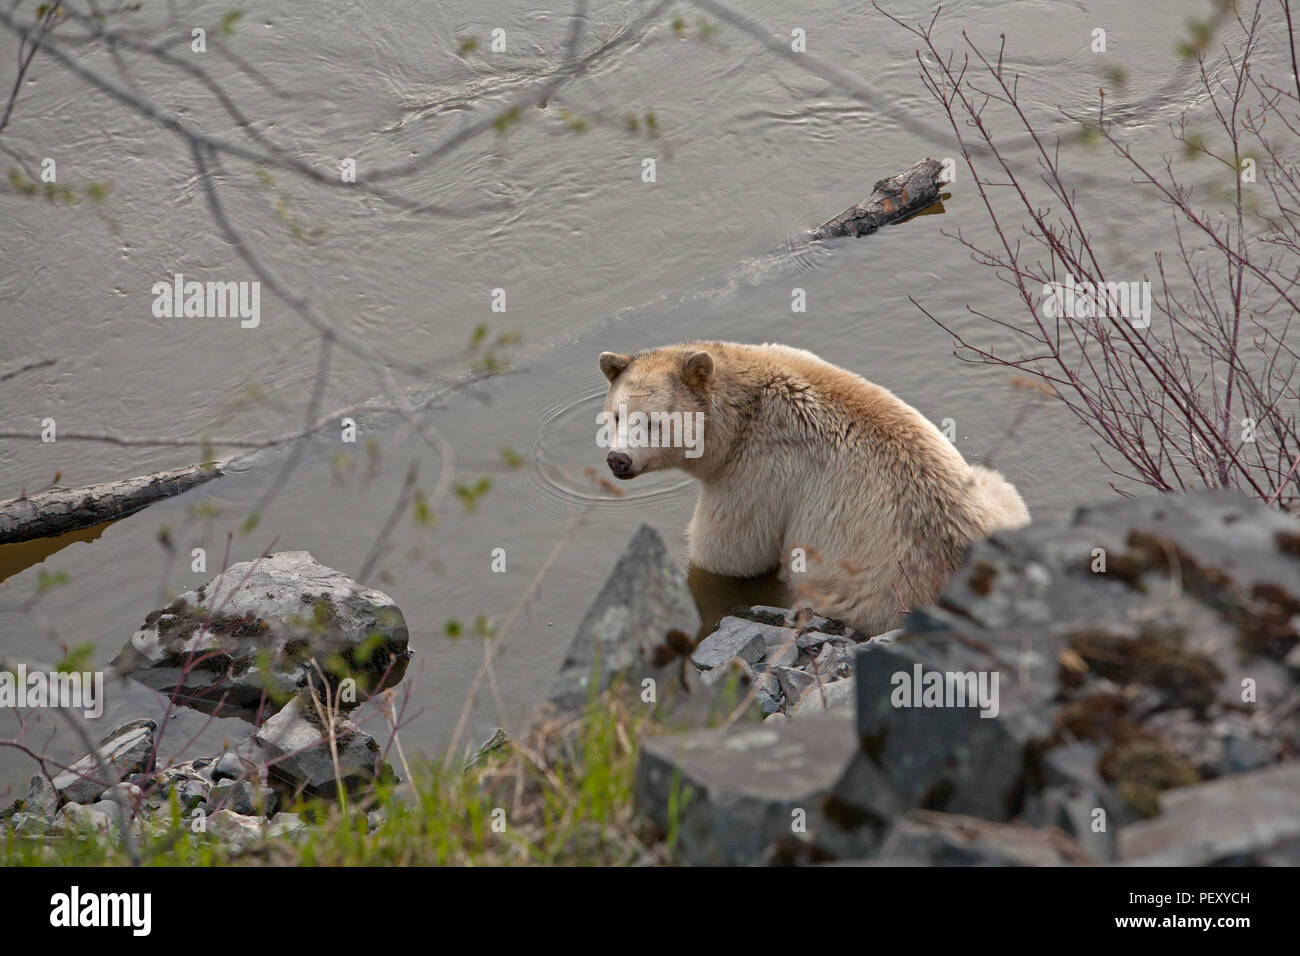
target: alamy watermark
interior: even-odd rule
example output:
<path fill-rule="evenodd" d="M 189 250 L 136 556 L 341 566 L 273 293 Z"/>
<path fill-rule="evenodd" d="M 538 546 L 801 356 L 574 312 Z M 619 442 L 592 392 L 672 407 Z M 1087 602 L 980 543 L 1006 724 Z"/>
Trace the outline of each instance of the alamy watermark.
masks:
<path fill-rule="evenodd" d="M 955 672 L 925 671 L 920 663 L 916 663 L 912 672 L 898 671 L 891 676 L 891 705 L 896 708 L 979 708 L 981 718 L 996 718 L 999 712 L 999 672 Z"/>
<path fill-rule="evenodd" d="M 1077 281 L 1068 273 L 1064 283 L 1054 282 L 1044 284 L 1042 288 L 1044 299 L 1041 308 L 1045 317 L 1078 319 L 1100 317 L 1121 318 L 1127 320 L 1137 329 L 1149 328 L 1151 321 L 1151 287 L 1148 281 L 1090 283 Z"/>
<path fill-rule="evenodd" d="M 241 328 L 256 328 L 260 323 L 260 281 L 186 281 L 183 274 L 178 272 L 170 282 L 164 280 L 154 283 L 151 290 L 154 297 L 152 312 L 156 318 L 241 318 Z"/>
<path fill-rule="evenodd" d="M 597 415 L 598 432 L 596 441 L 600 447 L 619 449 L 625 448 L 670 447 L 685 448 L 685 458 L 698 458 L 703 454 L 704 412 L 628 412 L 626 405 L 620 404 L 618 413 L 603 411 Z"/>
<path fill-rule="evenodd" d="M 73 885 L 67 893 L 55 893 L 50 900 L 51 910 L 49 921 L 51 926 L 57 928 L 130 928 L 134 937 L 150 936 L 152 894 L 147 892 L 99 893 L 81 891 L 79 886 Z"/>
<path fill-rule="evenodd" d="M 25 664 L 19 663 L 10 670 L 0 670 L 0 708 L 63 708 L 80 709 L 87 719 L 99 718 L 103 712 L 103 672 L 29 672 Z"/>

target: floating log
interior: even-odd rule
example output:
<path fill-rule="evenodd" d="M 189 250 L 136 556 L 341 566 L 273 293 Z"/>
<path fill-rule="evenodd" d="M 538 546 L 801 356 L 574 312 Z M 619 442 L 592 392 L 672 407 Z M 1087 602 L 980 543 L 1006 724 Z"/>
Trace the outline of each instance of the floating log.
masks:
<path fill-rule="evenodd" d="M 938 178 L 943 164 L 927 158 L 899 174 L 877 181 L 870 196 L 814 230 L 809 238 L 817 240 L 846 236 L 858 237 L 869 234 L 884 226 L 915 214 L 940 200 L 941 184 Z"/>
<path fill-rule="evenodd" d="M 0 544 L 15 543 L 57 535 L 126 517 L 161 499 L 179 494 L 221 475 L 227 460 L 164 471 L 142 476 L 69 489 L 55 486 L 30 495 L 0 502 Z"/>

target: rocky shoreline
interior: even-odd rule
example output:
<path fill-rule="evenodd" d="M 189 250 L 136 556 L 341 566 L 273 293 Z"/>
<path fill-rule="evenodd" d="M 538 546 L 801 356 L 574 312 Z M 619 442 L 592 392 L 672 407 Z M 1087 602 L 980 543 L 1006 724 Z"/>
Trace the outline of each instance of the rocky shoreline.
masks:
<path fill-rule="evenodd" d="M 543 710 L 578 712 L 604 692 L 648 707 L 660 732 L 641 740 L 635 776 L 636 812 L 661 836 L 674 831 L 674 859 L 696 865 L 843 863 L 882 865 L 1296 864 L 1300 849 L 1300 524 L 1235 494 L 1214 492 L 1114 502 L 1081 510 L 1067 526 L 1034 525 L 975 545 L 935 606 L 912 610 L 903 629 L 867 636 L 807 612 L 765 607 L 737 608 L 696 645 L 700 620 L 683 572 L 652 528 L 638 529 L 579 627 Z M 56 776 L 34 775 L 27 795 L 0 814 L 0 827 L 26 839 L 78 833 L 158 837 L 175 828 L 175 811 L 188 827 L 237 851 L 264 840 L 309 832 L 310 823 L 291 810 L 301 796 L 335 800 L 396 776 L 377 742 L 348 718 L 359 702 L 400 682 L 410 657 L 406 624 L 392 600 L 316 563 L 305 552 L 285 552 L 238 566 L 148 617 L 116 660 L 124 671 L 202 712 L 235 710 L 252 725 L 248 739 L 222 753 L 156 767 L 158 726 L 151 719 L 126 722 L 104 738 L 98 751 L 118 779 L 106 779 L 92 755 Z"/>
<path fill-rule="evenodd" d="M 692 792 L 678 826 L 678 850 L 683 861 L 698 864 L 849 862 L 870 865 L 1159 865 L 1296 864 L 1300 859 L 1300 532 L 1295 519 L 1234 494 L 1215 492 L 1127 501 L 1081 509 L 1068 527 L 1034 526 L 977 543 L 934 607 L 913 611 L 904 633 L 855 643 L 851 705 L 812 716 L 688 732 L 644 741 L 637 785 L 638 806 L 665 828 L 674 785 Z M 757 646 L 732 624 L 732 665 L 744 673 Z M 711 654 L 710 673 L 724 665 Z"/>

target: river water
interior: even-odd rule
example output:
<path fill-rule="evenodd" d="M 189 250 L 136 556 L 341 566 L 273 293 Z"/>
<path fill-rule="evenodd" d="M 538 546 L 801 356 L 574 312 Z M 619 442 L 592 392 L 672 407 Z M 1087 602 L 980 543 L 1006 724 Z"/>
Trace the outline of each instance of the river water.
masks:
<path fill-rule="evenodd" d="M 955 156 L 952 130 L 918 82 L 914 40 L 863 3 L 747 1 L 743 9 L 788 48 L 792 29 L 806 30 L 809 52 L 858 80 L 870 102 L 774 54 L 753 37 L 684 2 L 641 27 L 642 3 L 593 3 L 582 25 L 581 54 L 612 46 L 502 134 L 491 130 L 386 187 L 411 202 L 444 207 L 441 215 L 400 209 L 374 196 L 227 159 L 218 186 L 231 217 L 258 257 L 329 322 L 398 366 L 394 381 L 424 396 L 469 369 L 462 352 L 477 326 L 514 335 L 511 372 L 448 396 L 428 419 L 456 451 L 456 483 L 492 482 L 471 511 L 454 496 L 435 505 L 436 525 L 402 514 L 369 579 L 404 609 L 415 650 L 406 752 L 436 757 L 447 743 L 483 654 L 471 622 L 504 620 L 575 519 L 579 522 L 495 658 L 498 695 L 481 693 L 465 736 L 481 741 L 499 724 L 513 731 L 546 690 L 582 614 L 637 525 L 651 523 L 680 555 L 695 490 L 677 475 L 650 475 L 609 494 L 586 471 L 605 472 L 592 430 L 604 387 L 595 356 L 694 338 L 781 342 L 809 349 L 893 390 L 936 422 L 952 418 L 961 452 L 1005 471 L 1039 521 L 1062 520 L 1076 503 L 1114 494 L 1083 429 L 1062 409 L 1012 386 L 1008 372 L 959 362 L 949 339 L 907 297 L 980 343 L 1009 348 L 1009 335 L 965 310 L 1013 311 L 1011 290 L 943 232 L 992 237 L 964 166 L 940 211 L 863 238 L 805 248 L 800 235 L 870 193 L 873 182 L 927 156 Z M 111 182 L 106 200 L 63 205 L 0 190 L 0 372 L 52 358 L 56 363 L 0 383 L 0 430 L 37 433 L 47 417 L 64 433 L 261 440 L 301 427 L 320 373 L 320 334 L 264 287 L 259 322 L 155 318 L 151 286 L 176 274 L 223 281 L 256 279 L 215 226 L 185 144 L 39 55 L 2 140 L 36 163 L 54 156 L 60 183 Z M 344 156 L 356 159 L 359 173 L 417 160 L 466 125 L 495 115 L 559 66 L 571 9 L 505 2 L 259 3 L 219 38 L 224 3 L 150 5 L 112 25 L 158 41 L 209 26 L 210 51 L 197 57 L 184 42 L 168 47 L 218 78 L 263 137 L 332 176 Z M 224 479 L 112 525 L 0 583 L 0 651 L 49 660 L 85 641 L 105 665 L 153 608 L 218 571 L 228 543 L 231 562 L 297 548 L 342 571 L 358 574 L 415 463 L 421 489 L 433 489 L 443 457 L 393 415 L 361 413 L 359 442 L 343 445 L 334 425 L 310 442 L 287 481 L 277 482 L 285 451 L 253 455 Z M 1114 270 L 1142 278 L 1153 250 L 1172 246 L 1169 215 L 1106 149 L 1068 138 L 1076 126 L 1057 111 L 1085 112 L 1116 65 L 1127 73 L 1118 101 L 1132 107 L 1121 135 L 1152 156 L 1173 150 L 1166 126 L 1185 108 L 1204 119 L 1195 79 L 1172 50 L 1187 17 L 1208 14 L 1209 3 L 968 0 L 946 6 L 938 33 L 945 48 L 960 42 L 960 28 L 991 50 L 1002 33 L 1026 103 L 1048 132 L 1063 134 L 1063 163 L 1089 201 L 1094 232 Z M 70 487 L 192 463 L 198 449 L 60 441 L 0 440 L 0 497 L 59 480 Z M 175 70 L 127 49 L 122 57 L 135 94 L 215 137 L 250 143 L 205 89 Z M 386 391 L 374 367 L 343 346 L 332 348 L 320 400 L 323 411 L 350 407 Z M 247 732 L 241 724 L 180 714 L 168 746 L 216 747 Z M 73 43 L 80 27 L 67 23 L 53 33 L 103 78 L 128 86 L 103 44 Z M 148 692 L 112 685 L 104 723 L 157 712 Z M 28 758 L 0 747 L 0 786 L 26 780 Z M 203 575 L 159 544 L 163 528 L 182 556 L 204 546 L 210 561 Z M 890 3 L 905 20 L 929 19 L 930 3 Z M 277 492 L 251 532 L 240 527 L 272 487 Z M 40 573 L 66 573 L 68 582 L 37 595 Z M 26 739 L 40 750 L 53 730 L 48 717 Z M 506 550 L 507 573 L 488 571 L 494 547 Z M 1108 52 L 1091 52 L 1091 30 L 1107 30 Z M 1033 157 L 1021 147 L 1012 162 L 1032 176 Z M 793 289 L 804 289 L 807 312 L 791 312 Z M 490 50 L 493 29 L 505 30 L 506 51 Z M 505 289 L 506 312 L 493 312 L 493 289 Z M 641 178 L 645 158 L 656 160 L 655 183 Z M 461 638 L 447 637 L 447 620 L 465 622 Z M 79 749 L 59 736 L 51 754 Z M 241 70 L 222 45 L 258 72 Z"/>

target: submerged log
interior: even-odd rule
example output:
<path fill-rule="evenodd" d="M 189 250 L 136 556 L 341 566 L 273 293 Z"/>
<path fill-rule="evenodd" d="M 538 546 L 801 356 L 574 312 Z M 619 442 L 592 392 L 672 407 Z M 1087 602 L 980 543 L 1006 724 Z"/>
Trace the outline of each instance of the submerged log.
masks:
<path fill-rule="evenodd" d="M 180 494 L 221 474 L 229 459 L 203 465 L 195 465 L 142 476 L 69 489 L 55 486 L 30 495 L 0 502 L 0 544 L 16 543 L 61 534 L 129 516 L 160 499 Z"/>
<path fill-rule="evenodd" d="M 809 238 L 817 240 L 846 236 L 856 237 L 869 234 L 884 226 L 920 212 L 940 200 L 941 186 L 939 179 L 943 164 L 927 158 L 895 176 L 880 180 L 876 183 L 870 196 L 814 230 Z"/>

